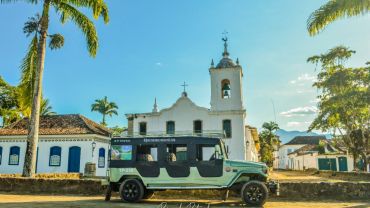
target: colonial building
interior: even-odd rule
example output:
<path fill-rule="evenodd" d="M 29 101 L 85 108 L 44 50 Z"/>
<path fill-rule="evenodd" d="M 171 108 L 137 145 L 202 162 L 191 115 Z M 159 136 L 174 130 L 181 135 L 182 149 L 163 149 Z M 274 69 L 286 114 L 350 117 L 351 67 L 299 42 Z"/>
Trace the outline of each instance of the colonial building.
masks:
<path fill-rule="evenodd" d="M 243 100 L 243 89 L 242 85 L 243 75 L 243 70 L 239 63 L 238 58 L 235 63 L 229 56 L 227 48 L 227 39 L 224 37 L 224 48 L 223 57 L 215 67 L 213 60 L 209 69 L 211 93 L 210 100 L 210 108 L 201 107 L 196 105 L 189 97 L 185 90 L 177 100 L 171 107 L 159 110 L 155 100 L 152 112 L 126 114 L 128 121 L 128 135 L 133 135 L 137 136 L 144 135 L 153 135 L 164 134 L 169 136 L 176 135 L 203 135 L 205 136 L 217 133 L 223 137 L 228 150 L 230 158 L 235 159 L 258 161 L 258 156 L 255 143 L 258 138 L 257 133 L 255 128 L 248 127 L 246 124 L 246 112 Z"/>
<path fill-rule="evenodd" d="M 288 154 L 292 153 L 298 149 L 303 147 L 307 145 L 319 145 L 320 141 L 326 141 L 326 140 L 325 136 L 297 136 L 287 143 L 280 146 L 277 153 L 275 156 L 274 168 L 277 169 L 289 169 L 289 167 L 291 167 L 290 163 L 292 163 L 292 160 L 289 160 Z"/>
<path fill-rule="evenodd" d="M 36 171 L 38 173 L 58 173 L 77 172 L 84 173 L 85 163 L 92 162 L 96 164 L 96 176 L 105 176 L 106 172 L 108 157 L 108 151 L 110 139 L 110 130 L 81 115 L 75 114 L 65 115 L 42 116 L 40 119 L 39 136 Z M 29 124 L 29 120 L 25 118 L 5 128 L 0 128 L 0 174 L 22 173 L 25 156 L 27 131 Z"/>

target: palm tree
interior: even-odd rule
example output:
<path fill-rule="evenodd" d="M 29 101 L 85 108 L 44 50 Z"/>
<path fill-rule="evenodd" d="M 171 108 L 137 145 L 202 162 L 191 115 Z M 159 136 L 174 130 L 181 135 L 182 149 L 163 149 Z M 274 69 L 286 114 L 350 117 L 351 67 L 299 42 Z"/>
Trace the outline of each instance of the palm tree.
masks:
<path fill-rule="evenodd" d="M 106 96 L 102 99 L 98 99 L 94 101 L 96 102 L 91 105 L 91 111 L 95 111 L 101 113 L 103 116 L 101 124 L 104 125 L 106 125 L 106 121 L 105 119 L 106 115 L 112 117 L 113 113 L 114 115 L 118 115 L 117 111 L 118 107 L 115 102 L 110 102 L 107 100 L 107 96 Z"/>
<path fill-rule="evenodd" d="M 323 5 L 318 9 L 313 12 L 309 17 L 307 21 L 307 28 L 310 35 L 313 36 L 317 34 L 325 28 L 329 24 L 340 18 L 356 16 L 360 15 L 364 15 L 370 11 L 370 0 L 330 0 L 329 2 Z"/>
<path fill-rule="evenodd" d="M 49 46 L 53 49 L 62 47 L 64 41 L 63 37 L 59 34 L 50 35 L 48 32 L 49 26 L 49 20 L 50 16 L 49 11 L 52 6 L 60 17 L 60 21 L 64 23 L 70 20 L 78 26 L 85 36 L 87 43 L 89 54 L 93 57 L 95 57 L 98 46 L 98 39 L 95 27 L 92 21 L 87 16 L 77 9 L 77 7 L 92 10 L 93 16 L 96 19 L 102 16 L 106 24 L 109 21 L 108 10 L 107 6 L 103 0 L 86 0 L 82 1 L 78 0 L 21 0 L 30 3 L 35 4 L 42 3 L 42 13 L 40 19 L 35 24 L 29 25 L 25 31 L 25 33 L 29 35 L 35 33 L 34 41 L 36 42 L 36 47 L 32 48 L 37 55 L 35 62 L 29 63 L 35 65 L 34 81 L 32 90 L 33 90 L 32 112 L 31 112 L 29 132 L 27 138 L 27 147 L 22 177 L 33 177 L 35 172 L 36 157 L 36 153 L 38 142 L 38 135 L 40 111 L 42 92 L 42 82 L 46 50 L 46 44 L 47 38 L 50 38 Z M 21 1 L 19 0 L 0 0 L 0 3 L 11 3 Z"/>
<path fill-rule="evenodd" d="M 267 143 L 271 145 L 277 144 L 279 142 L 278 138 L 277 138 L 275 133 L 279 128 L 278 124 L 272 121 L 268 122 L 264 122 L 262 126 L 264 133 L 265 131 Z"/>
<path fill-rule="evenodd" d="M 52 110 L 52 106 L 49 104 L 49 100 L 47 99 L 43 99 L 41 103 L 40 115 L 44 116 L 49 115 L 56 115 L 57 113 Z"/>

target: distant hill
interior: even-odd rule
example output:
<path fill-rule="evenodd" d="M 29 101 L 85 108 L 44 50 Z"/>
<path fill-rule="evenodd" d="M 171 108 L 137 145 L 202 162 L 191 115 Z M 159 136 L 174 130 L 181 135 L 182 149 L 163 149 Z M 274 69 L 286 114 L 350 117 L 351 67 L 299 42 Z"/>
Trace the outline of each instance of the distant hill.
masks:
<path fill-rule="evenodd" d="M 315 136 L 322 135 L 326 136 L 327 139 L 330 139 L 331 137 L 330 135 L 320 134 L 318 134 L 314 132 L 295 131 L 287 131 L 283 129 L 280 129 L 276 131 L 276 134 L 279 136 L 282 143 L 283 144 L 284 144 L 288 142 L 292 139 L 297 136 Z"/>

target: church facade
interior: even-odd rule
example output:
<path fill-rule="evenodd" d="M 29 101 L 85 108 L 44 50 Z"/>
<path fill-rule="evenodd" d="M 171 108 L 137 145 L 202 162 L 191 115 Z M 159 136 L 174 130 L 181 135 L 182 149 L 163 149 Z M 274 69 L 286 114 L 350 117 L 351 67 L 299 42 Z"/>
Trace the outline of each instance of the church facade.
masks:
<path fill-rule="evenodd" d="M 225 40 L 223 57 L 215 67 L 213 60 L 209 69 L 211 84 L 211 90 L 210 109 L 198 106 L 189 98 L 185 90 L 177 100 L 171 107 L 159 110 L 155 101 L 152 112 L 144 113 L 125 114 L 128 120 L 128 136 L 134 136 L 157 135 L 166 135 L 170 136 L 177 135 L 199 135 L 206 136 L 218 134 L 222 136 L 228 150 L 230 159 L 246 160 L 253 161 L 258 161 L 258 146 L 254 143 L 259 140 L 255 128 L 246 125 L 246 112 L 243 101 L 243 90 L 242 86 L 243 70 L 237 59 L 235 63 L 229 56 L 227 48 L 227 39 L 222 39 Z"/>

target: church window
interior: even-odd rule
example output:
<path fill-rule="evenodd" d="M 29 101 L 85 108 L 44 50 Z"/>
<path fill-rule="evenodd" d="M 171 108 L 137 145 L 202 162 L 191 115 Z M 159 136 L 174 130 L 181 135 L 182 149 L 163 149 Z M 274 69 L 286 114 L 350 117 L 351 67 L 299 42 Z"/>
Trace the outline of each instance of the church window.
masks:
<path fill-rule="evenodd" d="M 222 90 L 221 88 L 222 97 L 223 99 L 227 99 L 231 97 L 231 93 L 230 82 L 228 79 L 223 79 L 225 80 L 222 80 L 221 84 Z"/>
<path fill-rule="evenodd" d="M 139 125 L 139 134 L 142 135 L 146 135 L 147 133 L 147 123 L 145 122 L 140 122 Z"/>
<path fill-rule="evenodd" d="M 175 122 L 173 121 L 167 121 L 166 124 L 166 134 L 175 134 Z"/>
<path fill-rule="evenodd" d="M 2 147 L 0 145 L 0 164 L 1 166 L 2 156 Z"/>
<path fill-rule="evenodd" d="M 196 134 L 201 134 L 202 132 L 202 121 L 200 120 L 195 120 L 193 123 L 193 132 Z"/>
<path fill-rule="evenodd" d="M 50 148 L 49 165 L 50 166 L 60 166 L 61 164 L 61 147 L 57 146 L 54 146 Z"/>
<path fill-rule="evenodd" d="M 12 165 L 19 165 L 19 159 L 20 151 L 20 147 L 16 146 L 14 146 L 10 148 L 9 159 L 9 163 L 7 164 Z"/>
<path fill-rule="evenodd" d="M 105 150 L 104 148 L 100 148 L 99 150 L 98 165 L 99 168 L 104 168 L 105 166 Z"/>
<path fill-rule="evenodd" d="M 228 120 L 223 120 L 223 131 L 225 138 L 230 138 L 232 137 L 232 133 L 231 120 L 227 119 Z"/>

